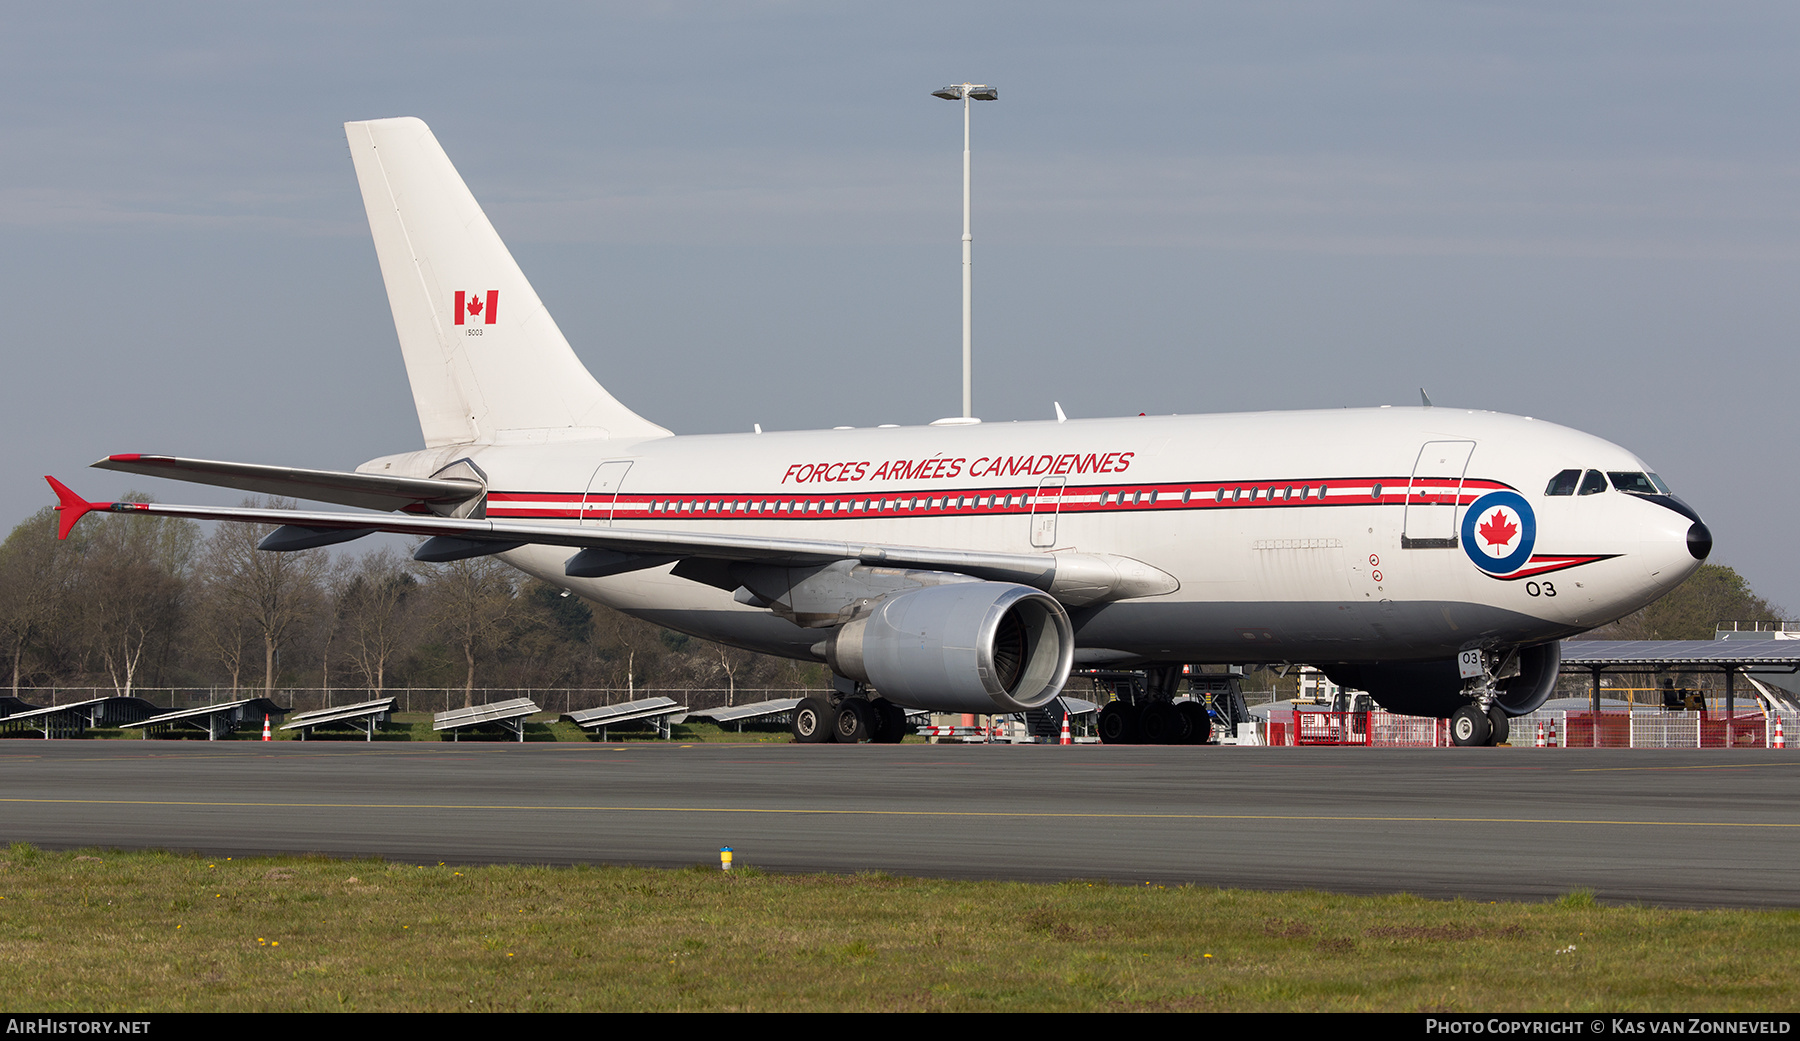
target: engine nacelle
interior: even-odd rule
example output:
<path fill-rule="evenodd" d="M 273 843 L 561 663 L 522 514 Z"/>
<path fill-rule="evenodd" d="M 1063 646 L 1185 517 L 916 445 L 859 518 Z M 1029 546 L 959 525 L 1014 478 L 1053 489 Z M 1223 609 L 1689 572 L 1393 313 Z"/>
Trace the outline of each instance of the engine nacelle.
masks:
<path fill-rule="evenodd" d="M 1059 601 L 1028 586 L 991 582 L 969 582 L 923 588 L 884 598 L 867 614 L 837 628 L 822 650 L 836 673 L 874 686 L 883 697 L 905 706 L 942 712 L 1011 713 L 1040 707 L 1059 695 L 1071 671 L 1074 642 L 1072 624 Z"/>
<path fill-rule="evenodd" d="M 1368 692 L 1380 706 L 1397 713 L 1448 719 L 1457 709 L 1469 703 L 1455 660 L 1428 662 L 1325 666 L 1323 671 L 1338 685 Z M 1559 642 L 1519 649 L 1519 673 L 1495 682 L 1500 693 L 1497 704 L 1510 716 L 1522 715 L 1538 709 L 1555 690 L 1561 659 Z"/>

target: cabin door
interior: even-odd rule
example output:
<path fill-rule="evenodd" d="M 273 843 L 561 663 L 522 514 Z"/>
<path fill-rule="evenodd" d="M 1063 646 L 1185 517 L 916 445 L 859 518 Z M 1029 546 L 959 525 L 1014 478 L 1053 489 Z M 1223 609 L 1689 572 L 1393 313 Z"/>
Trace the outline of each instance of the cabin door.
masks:
<path fill-rule="evenodd" d="M 1458 544 L 1457 525 L 1460 518 L 1460 500 L 1469 460 L 1475 447 L 1474 441 L 1432 441 L 1424 444 L 1417 457 L 1408 485 L 1403 523 L 1402 547 L 1409 549 L 1455 548 Z"/>
<path fill-rule="evenodd" d="M 1032 500 L 1031 519 L 1031 546 L 1048 549 L 1055 545 L 1058 516 L 1066 479 L 1062 477 L 1049 477 L 1042 480 Z"/>
<path fill-rule="evenodd" d="M 631 461 L 608 461 L 600 464 L 592 475 L 582 503 L 581 512 L 581 523 L 610 526 L 615 497 L 622 486 L 626 474 L 632 465 Z"/>

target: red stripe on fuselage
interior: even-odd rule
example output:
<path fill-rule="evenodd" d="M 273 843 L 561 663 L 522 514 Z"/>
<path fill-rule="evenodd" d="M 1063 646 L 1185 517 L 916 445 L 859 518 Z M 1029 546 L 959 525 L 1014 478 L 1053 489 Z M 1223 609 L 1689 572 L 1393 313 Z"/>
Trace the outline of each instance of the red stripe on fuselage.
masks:
<path fill-rule="evenodd" d="M 627 491 L 599 496 L 585 507 L 587 515 L 610 514 L 614 520 L 729 517 L 735 519 L 823 519 L 993 515 L 1030 515 L 1055 508 L 1058 513 L 1128 513 L 1165 510 L 1253 509 L 1379 505 L 1466 505 L 1492 490 L 1513 490 L 1504 483 L 1484 480 L 1377 478 L 1318 480 L 1299 480 L 1062 486 L 1040 490 L 1038 486 L 965 489 L 933 489 L 805 495 L 753 493 L 681 494 Z M 486 515 L 494 518 L 581 519 L 585 494 L 562 492 L 491 492 L 487 499 Z"/>
<path fill-rule="evenodd" d="M 1564 570 L 1592 562 L 1614 558 L 1619 554 L 1589 555 L 1558 555 L 1534 554 L 1524 568 L 1511 574 L 1489 576 L 1506 581 L 1512 581 L 1534 577 Z"/>

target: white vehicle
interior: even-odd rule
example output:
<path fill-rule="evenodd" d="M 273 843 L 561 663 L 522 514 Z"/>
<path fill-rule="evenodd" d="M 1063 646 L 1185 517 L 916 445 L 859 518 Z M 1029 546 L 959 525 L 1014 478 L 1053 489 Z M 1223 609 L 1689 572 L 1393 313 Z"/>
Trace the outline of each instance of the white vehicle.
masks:
<path fill-rule="evenodd" d="M 84 501 L 58 482 L 63 534 L 88 510 L 282 524 L 262 548 L 298 551 L 385 530 L 427 536 L 416 556 L 437 561 L 492 553 L 541 580 L 676 630 L 768 653 L 827 662 L 838 679 L 833 697 L 808 699 L 794 715 L 800 740 L 899 740 L 904 707 L 974 713 L 1030 711 L 1057 698 L 1073 666 L 1156 667 L 1185 663 L 1310 663 L 1397 712 L 1452 718 L 1459 743 L 1482 744 L 1504 736 L 1506 716 L 1531 711 L 1553 690 L 1560 640 L 1641 608 L 1692 574 L 1712 548 L 1707 526 L 1632 453 L 1599 438 L 1532 418 L 1440 407 L 1125 418 L 679 437 L 618 403 L 577 358 L 428 128 L 416 118 L 347 123 L 347 132 L 426 445 L 340 473 L 146 455 L 112 455 L 95 466 L 380 511 L 320 512 Z M 1205 720 L 1157 700 L 1103 719 L 1104 737 L 1170 740 L 1204 736 Z"/>

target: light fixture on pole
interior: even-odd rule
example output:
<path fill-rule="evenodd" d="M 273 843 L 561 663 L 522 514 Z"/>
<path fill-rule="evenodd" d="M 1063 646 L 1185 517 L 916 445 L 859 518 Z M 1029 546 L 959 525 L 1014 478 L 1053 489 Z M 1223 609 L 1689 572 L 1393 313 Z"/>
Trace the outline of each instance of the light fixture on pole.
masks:
<path fill-rule="evenodd" d="M 962 273 L 963 304 L 962 321 L 962 360 L 963 370 L 962 403 L 964 420 L 973 420 L 972 395 L 972 237 L 970 221 L 970 101 L 997 101 L 997 88 L 991 85 L 965 83 L 948 86 L 932 93 L 934 97 L 960 101 L 964 104 L 963 198 Z"/>

